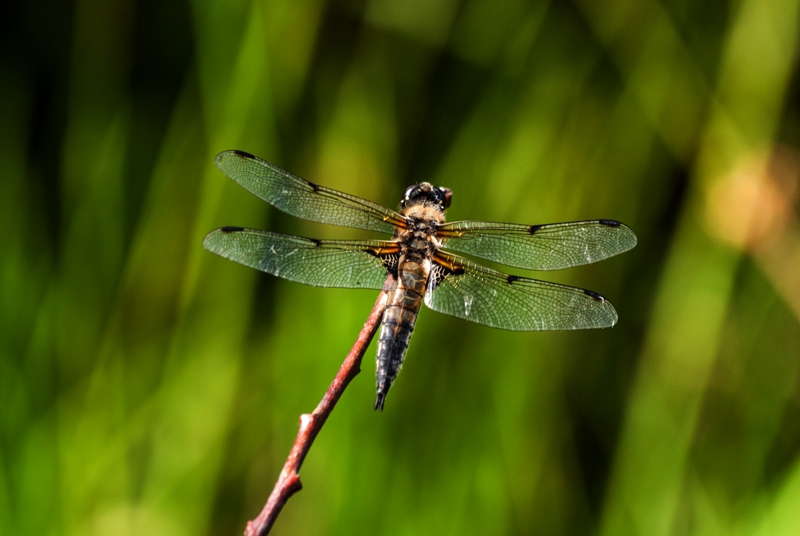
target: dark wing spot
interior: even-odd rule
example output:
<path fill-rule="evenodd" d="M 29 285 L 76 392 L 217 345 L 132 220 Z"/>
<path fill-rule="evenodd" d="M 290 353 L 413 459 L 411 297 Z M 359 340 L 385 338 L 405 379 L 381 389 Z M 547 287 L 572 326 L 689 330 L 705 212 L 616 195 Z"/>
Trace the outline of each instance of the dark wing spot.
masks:
<path fill-rule="evenodd" d="M 245 229 L 241 227 L 230 226 L 226 226 L 219 229 L 219 231 L 223 232 L 224 233 L 231 233 L 244 231 Z"/>
<path fill-rule="evenodd" d="M 583 291 L 586 295 L 599 302 L 604 302 L 605 298 L 599 294 L 593 291 L 589 290 L 583 290 Z"/>
<path fill-rule="evenodd" d="M 318 239 L 310 238 L 308 238 L 309 241 L 314 244 L 315 247 L 319 247 L 322 245 L 322 241 Z"/>
<path fill-rule="evenodd" d="M 316 184 L 312 182 L 306 180 L 306 181 L 311 188 L 313 189 L 314 193 L 317 193 L 319 190 L 319 185 Z"/>
<path fill-rule="evenodd" d="M 383 266 L 386 268 L 388 274 L 397 277 L 397 268 L 399 260 L 399 254 L 391 254 L 382 256 Z M 375 252 L 368 250 L 366 250 L 367 253 L 371 253 L 377 257 L 382 257 Z"/>
<path fill-rule="evenodd" d="M 238 156 L 245 158 L 252 159 L 257 158 L 253 155 L 249 153 L 239 150 L 235 150 L 232 152 Z"/>
<path fill-rule="evenodd" d="M 507 282 L 510 284 L 512 284 L 517 281 L 521 279 L 519 276 L 511 275 L 507 275 Z"/>
<path fill-rule="evenodd" d="M 621 226 L 621 222 L 614 220 L 610 220 L 602 219 L 598 222 L 602 225 L 608 226 L 611 227 L 617 227 Z"/>
<path fill-rule="evenodd" d="M 531 234 L 535 234 L 538 230 L 542 228 L 542 225 L 531 225 L 529 228 L 530 235 Z"/>
<path fill-rule="evenodd" d="M 445 277 L 459 276 L 464 274 L 465 270 L 462 266 L 454 264 L 447 266 L 439 265 L 437 264 L 438 271 L 442 280 Z"/>

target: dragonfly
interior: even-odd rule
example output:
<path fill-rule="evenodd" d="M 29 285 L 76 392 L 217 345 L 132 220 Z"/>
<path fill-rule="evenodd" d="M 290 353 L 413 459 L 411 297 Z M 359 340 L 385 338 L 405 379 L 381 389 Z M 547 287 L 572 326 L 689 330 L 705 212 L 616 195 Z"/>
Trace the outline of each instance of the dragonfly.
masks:
<path fill-rule="evenodd" d="M 233 149 L 216 155 L 215 164 L 225 174 L 259 198 L 290 215 L 314 222 L 391 234 L 391 240 L 321 240 L 240 227 L 223 227 L 210 232 L 203 240 L 204 248 L 225 258 L 278 277 L 312 286 L 382 290 L 388 294 L 379 335 L 376 363 L 376 400 L 373 408 L 383 410 L 386 397 L 403 364 L 422 302 L 435 311 L 494 328 L 516 331 L 565 330 L 612 327 L 619 317 L 611 303 L 594 291 L 509 274 L 484 266 L 459 255 L 464 254 L 516 268 L 535 270 L 557 270 L 596 262 L 632 249 L 638 241 L 632 230 L 621 222 L 607 219 L 547 224 L 524 224 L 469 221 L 445 222 L 445 212 L 452 202 L 452 191 L 424 182 L 407 187 L 398 212 L 364 199 L 307 181 L 249 153 Z"/>

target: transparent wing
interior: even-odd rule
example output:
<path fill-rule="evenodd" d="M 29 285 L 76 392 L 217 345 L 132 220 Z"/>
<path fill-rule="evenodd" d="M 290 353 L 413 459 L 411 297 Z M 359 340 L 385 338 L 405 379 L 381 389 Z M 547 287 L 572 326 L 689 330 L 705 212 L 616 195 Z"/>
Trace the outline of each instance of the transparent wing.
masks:
<path fill-rule="evenodd" d="M 638 243 L 635 234 L 625 225 L 612 219 L 538 225 L 528 225 L 474 221 L 464 221 L 447 223 L 440 226 L 438 235 L 444 239 L 444 248 L 519 268 L 537 270 L 556 270 L 596 262 L 629 250 Z"/>
<path fill-rule="evenodd" d="M 225 227 L 213 231 L 204 238 L 203 244 L 206 249 L 221 256 L 247 266 L 293 281 L 314 286 L 352 288 L 382 289 L 388 275 L 387 266 L 392 262 L 398 249 L 396 243 L 388 241 L 325 241 L 236 227 Z"/>
<path fill-rule="evenodd" d="M 404 217 L 396 212 L 361 198 L 311 183 L 250 154 L 240 151 L 225 151 L 215 157 L 216 166 L 229 177 L 258 197 L 286 213 L 307 220 L 341 226 L 359 228 L 392 234 L 396 226 L 404 224 Z"/>
<path fill-rule="evenodd" d="M 509 275 L 478 265 L 460 257 L 439 252 L 436 256 L 425 297 L 426 306 L 436 311 L 495 328 L 518 331 L 565 330 L 611 327 L 617 322 L 617 314 L 613 306 L 600 295 L 591 291 L 542 281 Z"/>

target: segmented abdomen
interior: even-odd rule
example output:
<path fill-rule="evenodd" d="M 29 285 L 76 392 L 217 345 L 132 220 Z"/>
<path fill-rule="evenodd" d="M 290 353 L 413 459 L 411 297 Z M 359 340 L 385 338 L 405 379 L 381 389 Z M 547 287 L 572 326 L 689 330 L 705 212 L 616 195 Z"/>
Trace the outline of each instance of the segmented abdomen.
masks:
<path fill-rule="evenodd" d="M 401 260 L 398 267 L 398 281 L 396 289 L 389 292 L 387 309 L 384 313 L 378 342 L 377 363 L 377 396 L 374 409 L 382 409 L 388 392 L 401 369 L 427 285 L 427 275 L 426 264 Z"/>

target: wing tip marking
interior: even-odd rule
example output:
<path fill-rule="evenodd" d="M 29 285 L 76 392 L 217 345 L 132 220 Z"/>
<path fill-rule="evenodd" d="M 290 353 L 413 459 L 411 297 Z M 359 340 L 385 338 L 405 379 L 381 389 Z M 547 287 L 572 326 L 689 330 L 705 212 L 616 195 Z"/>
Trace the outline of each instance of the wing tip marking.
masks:
<path fill-rule="evenodd" d="M 622 226 L 622 223 L 618 221 L 614 220 L 605 219 L 601 219 L 597 221 L 601 225 L 602 225 L 614 228 Z"/>
<path fill-rule="evenodd" d="M 607 300 L 601 295 L 593 291 L 583 289 L 583 293 L 596 301 L 603 303 Z"/>
<path fill-rule="evenodd" d="M 239 150 L 232 150 L 231 152 L 237 156 L 250 159 L 255 159 L 257 158 L 253 155 L 247 152 Z"/>
<path fill-rule="evenodd" d="M 241 227 L 235 226 L 226 226 L 218 229 L 222 233 L 226 234 L 244 231 L 245 229 Z"/>

